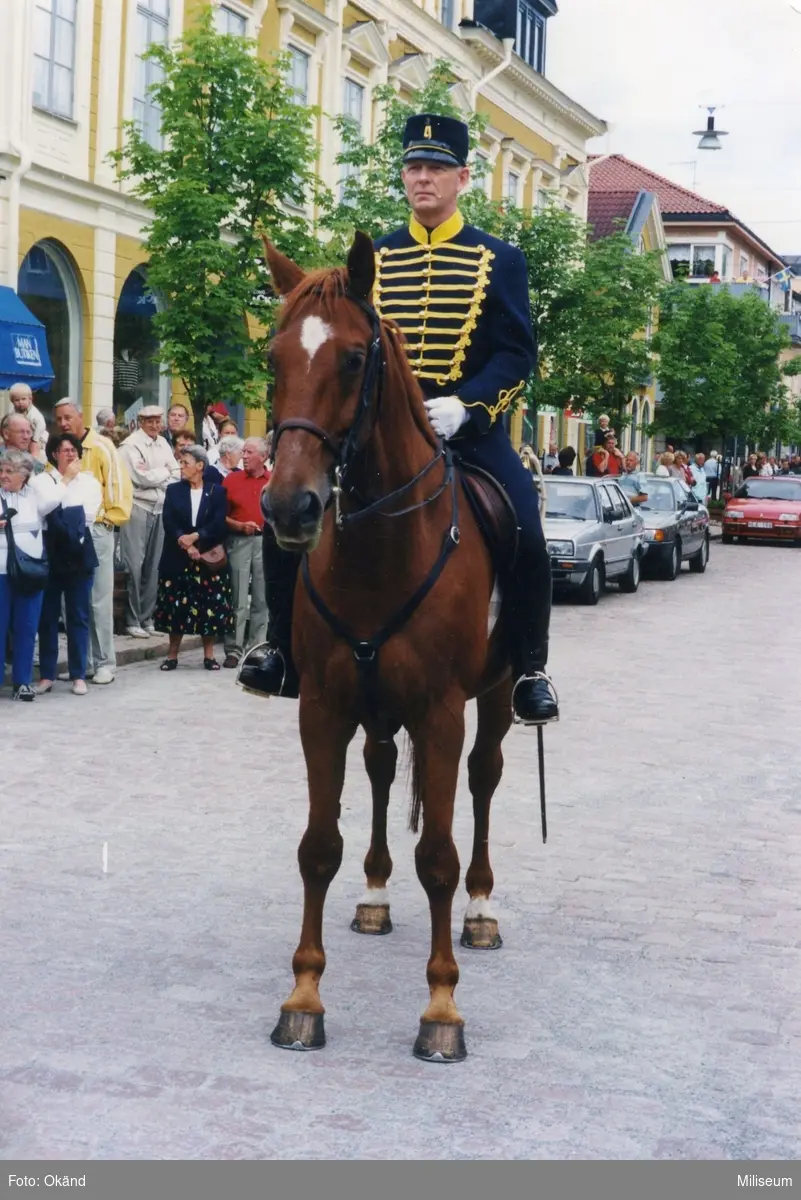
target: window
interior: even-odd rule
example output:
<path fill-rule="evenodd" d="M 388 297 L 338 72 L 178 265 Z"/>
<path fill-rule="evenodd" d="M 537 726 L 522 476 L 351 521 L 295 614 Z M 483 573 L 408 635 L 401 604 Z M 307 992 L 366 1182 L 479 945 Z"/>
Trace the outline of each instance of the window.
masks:
<path fill-rule="evenodd" d="M 220 5 L 214 11 L 214 21 L 217 31 L 223 35 L 246 36 L 247 32 L 247 19 L 239 13 L 224 5 Z"/>
<path fill-rule="evenodd" d="M 154 148 L 162 147 L 161 122 L 161 110 L 149 90 L 163 79 L 163 73 L 160 64 L 143 56 L 152 45 L 165 45 L 168 40 L 169 0 L 138 0 L 136 11 L 136 49 L 133 115 L 145 140 Z"/>
<path fill-rule="evenodd" d="M 614 514 L 614 506 L 610 492 L 606 486 L 602 486 L 597 489 L 600 496 L 603 520 L 611 520 Z"/>
<path fill-rule="evenodd" d="M 674 280 L 690 277 L 690 260 L 692 247 L 688 244 L 676 244 L 668 246 L 668 257 L 671 267 Z"/>
<path fill-rule="evenodd" d="M 304 106 L 308 104 L 309 73 L 310 55 L 291 46 L 289 50 L 290 62 L 288 78 L 288 84 L 295 92 L 294 98 L 296 103 Z"/>
<path fill-rule="evenodd" d="M 668 246 L 668 256 L 671 266 L 674 279 L 699 278 L 708 278 L 715 272 L 716 245 L 703 245 L 673 244 Z"/>
<path fill-rule="evenodd" d="M 492 172 L 490 161 L 487 155 L 479 151 L 475 153 L 474 162 L 474 168 L 471 177 L 471 189 L 483 192 L 487 191 L 488 180 L 491 178 Z"/>
<path fill-rule="evenodd" d="M 722 256 L 721 277 L 724 279 L 729 279 L 731 275 L 732 252 L 728 247 L 724 246 L 722 249 Z"/>
<path fill-rule="evenodd" d="M 454 29 L 455 7 L 455 0 L 440 0 L 439 11 L 439 17 L 442 24 L 448 29 Z"/>
<path fill-rule="evenodd" d="M 713 245 L 693 246 L 692 272 L 692 276 L 696 278 L 710 277 L 715 271 L 715 257 L 716 247 Z"/>
<path fill-rule="evenodd" d="M 514 50 L 517 54 L 536 71 L 544 73 L 545 53 L 545 20 L 527 0 L 518 0 L 517 15 L 517 30 Z"/>
<path fill-rule="evenodd" d="M 749 260 L 747 254 L 741 252 L 739 260 L 739 272 L 740 276 L 744 276 L 748 274 L 748 270 Z"/>
<path fill-rule="evenodd" d="M 343 82 L 343 115 L 351 120 L 358 128 L 360 133 L 363 129 L 364 99 L 365 87 L 351 79 L 345 78 Z M 345 199 L 346 181 L 350 178 L 358 175 L 358 167 L 350 163 L 341 164 L 342 174 L 340 182 L 340 198 Z"/>
<path fill-rule="evenodd" d="M 507 172 L 506 189 L 506 199 L 512 204 L 518 205 L 519 201 L 519 188 L 520 178 L 517 172 L 510 170 Z"/>
<path fill-rule="evenodd" d="M 545 189 L 538 189 L 536 197 L 536 208 L 538 212 L 541 212 L 548 208 L 551 203 L 551 197 L 549 191 Z"/>
<path fill-rule="evenodd" d="M 73 118 L 76 0 L 37 0 L 34 10 L 33 104 L 59 116 Z"/>

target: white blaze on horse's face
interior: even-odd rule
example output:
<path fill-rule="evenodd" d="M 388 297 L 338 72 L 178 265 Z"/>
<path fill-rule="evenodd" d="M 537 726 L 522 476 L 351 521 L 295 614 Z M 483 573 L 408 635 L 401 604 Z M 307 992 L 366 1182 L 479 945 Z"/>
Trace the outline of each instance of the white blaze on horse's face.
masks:
<path fill-rule="evenodd" d="M 309 315 L 303 321 L 301 331 L 301 345 L 306 350 L 308 357 L 307 371 L 310 370 L 313 358 L 322 345 L 329 339 L 332 333 L 332 327 L 316 315 Z"/>

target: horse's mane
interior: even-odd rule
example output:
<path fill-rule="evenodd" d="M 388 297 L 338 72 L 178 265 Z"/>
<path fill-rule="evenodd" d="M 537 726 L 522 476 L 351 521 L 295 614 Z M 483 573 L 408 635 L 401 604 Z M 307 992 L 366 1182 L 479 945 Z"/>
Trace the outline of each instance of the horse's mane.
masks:
<path fill-rule="evenodd" d="M 347 296 L 349 285 L 347 267 L 317 269 L 307 273 L 301 281 L 285 298 L 280 310 L 278 322 L 279 328 L 292 319 L 302 316 L 313 308 L 315 313 L 330 321 L 334 319 L 341 302 Z M 396 374 L 408 395 L 417 401 L 411 406 L 415 423 L 428 442 L 433 446 L 435 442 L 428 423 L 422 413 L 422 393 L 418 382 L 411 370 L 404 347 L 404 336 L 399 327 L 393 322 L 382 319 L 381 326 L 388 376 Z"/>

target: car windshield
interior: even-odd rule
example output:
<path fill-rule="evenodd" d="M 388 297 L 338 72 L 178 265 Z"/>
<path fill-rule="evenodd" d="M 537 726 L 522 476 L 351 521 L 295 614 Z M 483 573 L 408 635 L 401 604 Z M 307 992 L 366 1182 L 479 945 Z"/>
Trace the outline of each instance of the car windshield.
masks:
<path fill-rule="evenodd" d="M 783 478 L 782 482 L 768 478 L 751 477 L 735 492 L 734 498 L 738 500 L 746 499 L 788 501 L 801 502 L 801 481 L 794 481 Z"/>
<path fill-rule="evenodd" d="M 592 485 L 564 484 L 556 480 L 545 478 L 546 500 L 546 518 L 581 520 L 596 520 L 596 511 Z"/>
<path fill-rule="evenodd" d="M 676 504 L 676 496 L 672 485 L 666 482 L 656 482 L 648 479 L 647 500 L 639 505 L 639 511 L 666 512 L 671 512 L 675 510 Z"/>

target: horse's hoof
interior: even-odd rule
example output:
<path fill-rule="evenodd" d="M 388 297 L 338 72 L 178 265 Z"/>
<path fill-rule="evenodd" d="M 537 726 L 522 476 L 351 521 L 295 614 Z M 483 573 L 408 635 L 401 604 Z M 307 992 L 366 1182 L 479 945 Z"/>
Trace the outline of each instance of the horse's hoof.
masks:
<path fill-rule="evenodd" d="M 466 918 L 464 924 L 460 942 L 463 947 L 480 950 L 497 949 L 503 945 L 503 941 L 498 929 L 498 921 L 494 918 L 481 917 L 477 918 Z"/>
<path fill-rule="evenodd" d="M 270 1035 L 272 1044 L 280 1048 L 301 1051 L 315 1050 L 323 1048 L 326 1042 L 324 1027 L 324 1018 L 322 1013 L 315 1013 L 292 1011 L 282 1011 L 278 1023 Z"/>
<path fill-rule="evenodd" d="M 390 917 L 389 905 L 372 905 L 359 903 L 356 909 L 356 914 L 350 926 L 351 930 L 359 933 L 373 935 L 383 935 L 392 932 L 393 927 Z"/>
<path fill-rule="evenodd" d="M 426 1062 L 446 1063 L 462 1061 L 467 1057 L 463 1023 L 452 1024 L 434 1021 L 429 1021 L 423 1019 L 420 1023 L 420 1030 L 413 1049 L 414 1056 Z"/>

